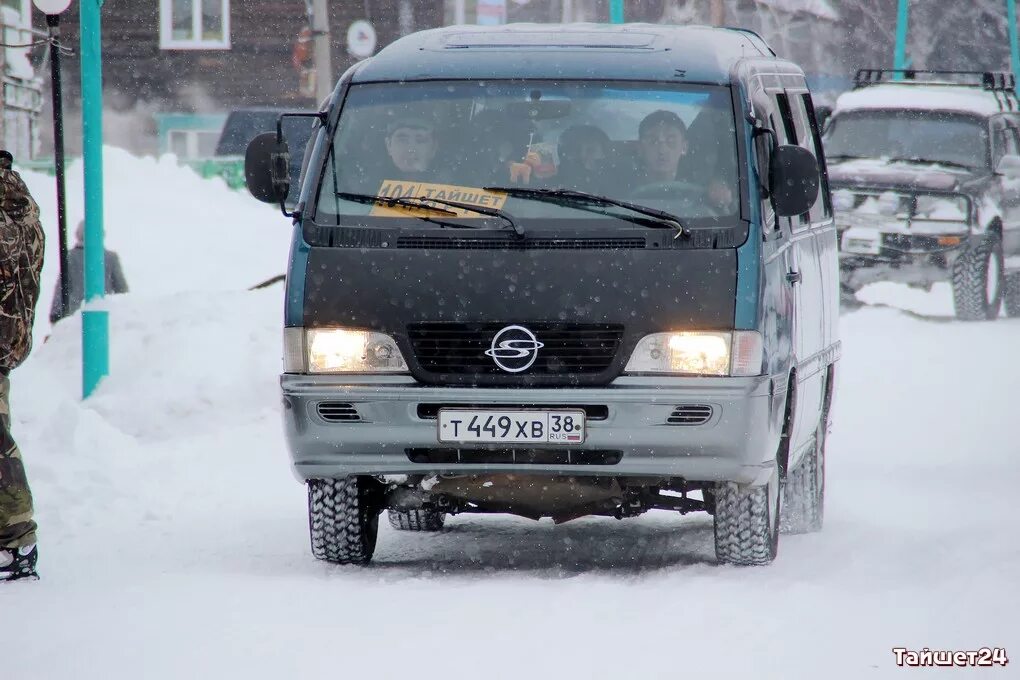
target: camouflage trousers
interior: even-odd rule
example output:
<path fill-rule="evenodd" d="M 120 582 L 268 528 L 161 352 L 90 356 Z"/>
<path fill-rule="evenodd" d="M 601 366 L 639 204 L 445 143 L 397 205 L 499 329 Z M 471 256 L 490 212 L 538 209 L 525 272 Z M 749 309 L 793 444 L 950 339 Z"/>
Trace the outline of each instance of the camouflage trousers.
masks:
<path fill-rule="evenodd" d="M 33 514 L 32 498 L 25 471 L 18 448 L 10 433 L 9 396 L 10 383 L 8 377 L 0 372 L 0 548 L 20 547 L 34 544 L 36 540 L 36 525 L 32 518 Z"/>

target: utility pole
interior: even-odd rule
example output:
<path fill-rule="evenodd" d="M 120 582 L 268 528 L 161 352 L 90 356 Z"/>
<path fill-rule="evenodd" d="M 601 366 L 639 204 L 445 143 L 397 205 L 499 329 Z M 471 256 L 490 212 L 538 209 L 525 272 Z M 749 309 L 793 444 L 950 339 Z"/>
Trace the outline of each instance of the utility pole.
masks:
<path fill-rule="evenodd" d="M 314 54 L 317 103 L 323 101 L 329 97 L 333 89 L 333 83 L 331 58 L 329 20 L 327 0 L 311 0 L 312 33 L 314 40 Z"/>
<path fill-rule="evenodd" d="M 725 25 L 725 17 L 726 19 L 724 0 L 711 0 L 711 23 L 715 26 L 721 26 Z"/>

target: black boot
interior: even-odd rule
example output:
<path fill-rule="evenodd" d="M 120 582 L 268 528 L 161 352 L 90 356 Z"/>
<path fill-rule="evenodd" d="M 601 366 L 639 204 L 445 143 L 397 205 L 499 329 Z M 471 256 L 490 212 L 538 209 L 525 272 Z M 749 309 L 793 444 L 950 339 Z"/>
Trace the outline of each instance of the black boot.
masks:
<path fill-rule="evenodd" d="M 39 580 L 35 569 L 37 560 L 37 548 L 35 544 L 18 548 L 0 548 L 0 582 L 27 579 Z"/>

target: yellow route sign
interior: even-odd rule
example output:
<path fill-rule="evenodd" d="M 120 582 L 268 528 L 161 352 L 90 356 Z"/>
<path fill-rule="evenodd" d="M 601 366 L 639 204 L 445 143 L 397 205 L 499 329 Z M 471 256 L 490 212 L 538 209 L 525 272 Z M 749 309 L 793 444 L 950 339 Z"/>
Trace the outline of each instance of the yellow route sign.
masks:
<path fill-rule="evenodd" d="M 452 185 L 395 180 L 384 180 L 376 195 L 394 198 L 412 198 L 419 199 L 426 205 L 430 199 L 455 202 L 484 208 L 502 208 L 508 197 L 503 193 L 486 191 L 480 188 Z M 437 210 L 404 206 L 392 206 L 376 203 L 370 212 L 372 216 L 444 215 Z M 477 216 L 477 212 L 448 206 L 438 203 L 433 203 L 436 208 L 454 212 L 459 217 Z"/>

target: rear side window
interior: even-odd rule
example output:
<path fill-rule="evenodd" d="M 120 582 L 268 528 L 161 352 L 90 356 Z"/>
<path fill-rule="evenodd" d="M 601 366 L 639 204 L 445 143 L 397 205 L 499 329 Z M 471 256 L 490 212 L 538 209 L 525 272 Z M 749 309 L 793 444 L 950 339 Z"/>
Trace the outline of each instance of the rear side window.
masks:
<path fill-rule="evenodd" d="M 809 94 L 804 93 L 791 98 L 793 118 L 799 145 L 811 152 L 818 162 L 819 170 L 819 185 L 820 189 L 816 200 L 809 212 L 801 216 L 802 223 L 823 221 L 831 215 L 831 208 L 828 193 L 824 190 L 825 184 L 825 174 L 824 159 L 812 103 Z"/>

